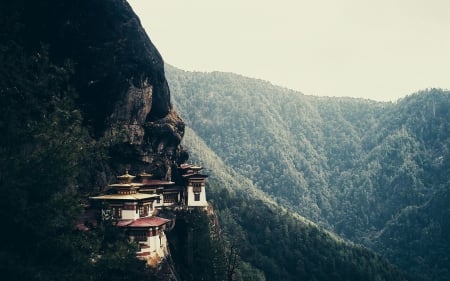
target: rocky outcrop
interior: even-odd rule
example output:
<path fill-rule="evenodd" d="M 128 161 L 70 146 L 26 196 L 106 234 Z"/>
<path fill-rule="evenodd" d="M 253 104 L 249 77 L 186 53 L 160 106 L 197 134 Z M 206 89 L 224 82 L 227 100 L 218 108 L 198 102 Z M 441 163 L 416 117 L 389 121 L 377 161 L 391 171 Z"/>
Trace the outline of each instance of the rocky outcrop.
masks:
<path fill-rule="evenodd" d="M 117 173 L 125 168 L 144 169 L 162 177 L 170 177 L 172 165 L 185 159 L 187 155 L 179 145 L 184 133 L 184 123 L 172 108 L 169 89 L 164 72 L 164 64 L 161 56 L 150 40 L 130 6 L 125 0 L 81 0 L 77 1 L 59 0 L 33 1 L 17 0 L 10 3 L 11 9 L 21 11 L 18 15 L 25 24 L 21 31 L 27 35 L 18 33 L 17 40 L 22 40 L 23 45 L 36 50 L 47 48 L 52 60 L 60 64 L 70 65 L 73 70 L 70 79 L 79 94 L 78 102 L 85 123 L 93 137 L 98 140 L 105 140 L 111 143 L 111 157 L 114 161 L 111 173 Z"/>

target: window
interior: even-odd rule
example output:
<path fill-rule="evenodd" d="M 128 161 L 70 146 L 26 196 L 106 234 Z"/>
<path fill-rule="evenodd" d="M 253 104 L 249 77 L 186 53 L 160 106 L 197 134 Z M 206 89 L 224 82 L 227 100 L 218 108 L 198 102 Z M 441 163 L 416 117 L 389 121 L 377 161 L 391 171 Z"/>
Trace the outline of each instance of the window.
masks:
<path fill-rule="evenodd" d="M 193 192 L 196 193 L 200 193 L 201 191 L 201 183 L 193 183 Z"/>
<path fill-rule="evenodd" d="M 200 201 L 200 193 L 194 193 L 194 201 Z"/>
<path fill-rule="evenodd" d="M 140 217 L 143 217 L 148 216 L 149 210 L 149 206 L 147 205 L 142 205 L 140 206 L 139 207 L 139 213 Z"/>
<path fill-rule="evenodd" d="M 174 193 L 175 194 L 165 194 L 164 197 L 164 203 L 168 203 L 171 204 L 176 203 L 178 198 L 178 194 Z"/>
<path fill-rule="evenodd" d="M 115 218 L 119 218 L 119 220 L 122 216 L 122 209 L 119 207 L 113 207 L 112 209 L 113 217 Z"/>
<path fill-rule="evenodd" d="M 147 231 L 135 231 L 134 234 L 135 240 L 138 241 L 147 241 Z"/>

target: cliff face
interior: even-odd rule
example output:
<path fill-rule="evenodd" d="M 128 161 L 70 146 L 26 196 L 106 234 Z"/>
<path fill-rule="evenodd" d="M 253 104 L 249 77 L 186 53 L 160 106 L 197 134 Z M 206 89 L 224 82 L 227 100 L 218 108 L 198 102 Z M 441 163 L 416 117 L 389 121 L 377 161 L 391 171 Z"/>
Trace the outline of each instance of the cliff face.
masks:
<path fill-rule="evenodd" d="M 37 52 L 43 48 L 47 48 L 52 60 L 59 64 L 71 65 L 73 72 L 71 79 L 78 94 L 78 102 L 84 121 L 92 136 L 98 140 L 105 140 L 111 144 L 110 154 L 113 159 L 113 173 L 124 168 L 144 169 L 161 177 L 170 176 L 172 164 L 184 160 L 187 156 L 179 145 L 184 133 L 184 124 L 179 116 L 172 108 L 169 89 L 164 73 L 164 65 L 161 56 L 144 31 L 139 20 L 125 0 L 97 0 L 63 1 L 57 0 L 31 1 L 4 1 L 4 10 L 9 12 L 2 18 L 7 22 L 20 22 L 24 25 L 19 27 L 14 39 L 19 42 L 31 52 Z"/>

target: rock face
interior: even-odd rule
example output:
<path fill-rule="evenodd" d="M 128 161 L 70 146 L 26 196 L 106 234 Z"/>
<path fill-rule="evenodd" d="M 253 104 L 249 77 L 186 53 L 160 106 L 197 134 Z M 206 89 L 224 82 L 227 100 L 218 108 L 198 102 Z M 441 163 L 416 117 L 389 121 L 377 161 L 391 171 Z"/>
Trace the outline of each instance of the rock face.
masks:
<path fill-rule="evenodd" d="M 170 177 L 172 165 L 186 159 L 187 155 L 179 145 L 184 133 L 184 123 L 171 106 L 169 89 L 164 73 L 164 64 L 160 54 L 150 40 L 142 27 L 138 18 L 125 0 L 82 0 L 76 1 L 62 0 L 29 1 L 18 0 L 9 2 L 11 9 L 20 11 L 18 14 L 27 25 L 21 29 L 28 36 L 23 36 L 24 46 L 38 50 L 45 46 L 53 60 L 61 64 L 69 64 L 73 69 L 72 81 L 79 95 L 79 105 L 85 122 L 94 138 L 109 141 L 111 145 L 111 156 L 114 161 L 113 171 L 125 168 L 144 169 L 161 177 Z"/>

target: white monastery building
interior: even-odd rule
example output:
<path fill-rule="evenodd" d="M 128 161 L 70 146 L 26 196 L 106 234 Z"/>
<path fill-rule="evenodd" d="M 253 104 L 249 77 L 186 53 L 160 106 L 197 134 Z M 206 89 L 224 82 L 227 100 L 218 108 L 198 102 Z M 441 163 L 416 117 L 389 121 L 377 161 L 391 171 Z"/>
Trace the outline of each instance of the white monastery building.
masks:
<path fill-rule="evenodd" d="M 118 183 L 110 184 L 102 196 L 89 197 L 92 201 L 104 203 L 101 211 L 103 219 L 111 219 L 116 222 L 116 226 L 124 229 L 130 240 L 138 243 L 139 249 L 137 256 L 152 265 L 158 264 L 169 253 L 165 231 L 173 227 L 174 221 L 157 216 L 159 210 L 167 208 L 173 210 L 195 208 L 204 208 L 208 207 L 205 188 L 207 175 L 201 174 L 202 167 L 191 164 L 182 164 L 179 168 L 183 182 L 182 186 L 176 186 L 173 181 L 153 179 L 151 175 L 144 172 L 136 176 L 130 175 L 128 171 L 123 175 L 117 177 Z"/>

